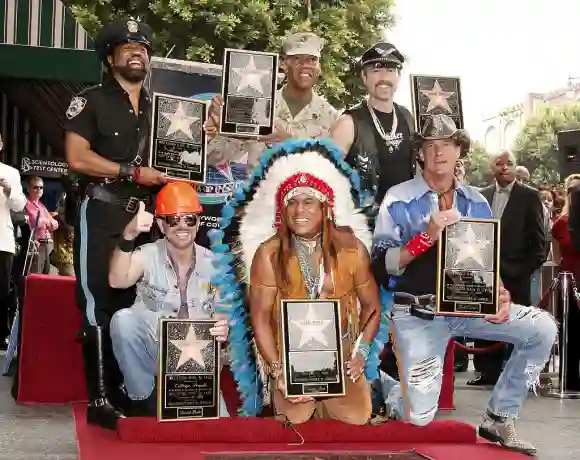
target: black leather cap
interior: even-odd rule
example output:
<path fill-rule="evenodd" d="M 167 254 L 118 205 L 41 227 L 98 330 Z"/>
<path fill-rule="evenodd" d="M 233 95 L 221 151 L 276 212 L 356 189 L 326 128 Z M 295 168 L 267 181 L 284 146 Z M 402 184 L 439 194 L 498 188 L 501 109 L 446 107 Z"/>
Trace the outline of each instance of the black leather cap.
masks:
<path fill-rule="evenodd" d="M 115 47 L 124 43 L 141 43 L 151 50 L 153 33 L 150 26 L 146 24 L 133 19 L 123 19 L 107 24 L 101 30 L 95 41 L 95 49 L 101 61 L 107 64 L 107 57 L 113 52 Z"/>
<path fill-rule="evenodd" d="M 361 57 L 360 62 L 361 67 L 364 67 L 378 63 L 390 63 L 397 67 L 402 67 L 405 61 L 405 59 L 401 52 L 393 45 L 382 41 L 377 43 L 372 47 L 366 50 Z"/>

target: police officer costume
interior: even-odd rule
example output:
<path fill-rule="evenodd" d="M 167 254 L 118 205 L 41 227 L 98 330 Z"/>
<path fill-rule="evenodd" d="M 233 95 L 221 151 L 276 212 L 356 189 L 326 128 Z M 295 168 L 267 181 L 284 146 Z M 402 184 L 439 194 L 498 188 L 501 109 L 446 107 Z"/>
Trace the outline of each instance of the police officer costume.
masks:
<path fill-rule="evenodd" d="M 410 141 L 415 130 L 413 118 L 408 109 L 394 102 L 393 113 L 385 113 L 375 110 L 365 100 L 344 112 L 352 118 L 355 132 L 352 145 L 345 158 L 347 163 L 360 172 L 364 199 L 362 205 L 372 225 L 383 198 L 389 188 L 412 178 L 415 172 L 415 156 L 411 154 Z M 357 70 L 361 71 L 367 68 L 394 68 L 401 69 L 405 61 L 404 57 L 394 45 L 381 41 L 365 51 L 359 61 Z"/>
<path fill-rule="evenodd" d="M 75 228 L 74 265 L 77 281 L 77 302 L 85 317 L 85 327 L 83 333 L 83 345 L 89 402 L 87 413 L 87 422 L 114 429 L 121 413 L 114 408 L 122 406 L 124 395 L 120 388 L 122 377 L 112 353 L 108 329 L 111 316 L 118 310 L 130 306 L 134 301 L 135 289 L 117 290 L 110 288 L 108 281 L 109 258 L 122 235 L 123 230 L 138 208 L 140 200 L 150 206 L 154 188 L 137 185 L 140 164 L 147 158 L 149 147 L 150 115 L 151 98 L 145 89 L 141 90 L 138 115 L 134 110 L 128 94 L 111 74 L 103 84 L 85 90 L 73 98 L 66 113 L 65 131 L 78 134 L 89 142 L 93 151 L 102 157 L 120 164 L 119 178 L 113 179 L 83 176 L 81 180 L 82 197 Z M 152 29 L 147 25 L 130 19 L 105 25 L 96 40 L 96 52 L 105 65 L 109 66 L 107 59 L 119 44 L 141 43 L 151 50 Z"/>

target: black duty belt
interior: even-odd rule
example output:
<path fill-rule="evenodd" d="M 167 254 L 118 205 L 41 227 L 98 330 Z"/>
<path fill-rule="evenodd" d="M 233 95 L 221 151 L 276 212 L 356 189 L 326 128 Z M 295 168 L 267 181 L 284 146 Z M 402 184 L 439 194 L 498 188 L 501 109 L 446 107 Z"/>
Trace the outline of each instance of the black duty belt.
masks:
<path fill-rule="evenodd" d="M 430 294 L 417 296 L 408 293 L 396 292 L 393 297 L 393 301 L 395 305 L 395 310 L 397 310 L 397 306 L 401 306 L 406 307 L 411 315 L 427 320 L 433 320 L 435 316 L 435 305 L 436 299 L 435 295 Z"/>
<path fill-rule="evenodd" d="M 142 201 L 147 205 L 149 205 L 151 201 L 150 197 L 135 197 L 131 196 L 127 197 L 122 197 L 106 189 L 101 184 L 89 184 L 86 189 L 86 195 L 97 200 L 109 203 L 120 207 L 132 214 L 136 213 L 139 208 L 139 202 Z"/>

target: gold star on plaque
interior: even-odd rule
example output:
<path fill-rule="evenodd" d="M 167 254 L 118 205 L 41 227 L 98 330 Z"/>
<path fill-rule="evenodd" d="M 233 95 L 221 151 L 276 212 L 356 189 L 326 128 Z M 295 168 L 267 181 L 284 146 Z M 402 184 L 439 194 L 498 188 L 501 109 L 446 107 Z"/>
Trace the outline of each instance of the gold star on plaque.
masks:
<path fill-rule="evenodd" d="M 236 88 L 236 91 L 241 91 L 247 88 L 251 88 L 263 94 L 264 90 L 262 83 L 262 77 L 269 74 L 269 70 L 258 69 L 255 62 L 254 56 L 250 56 L 249 61 L 246 67 L 238 68 L 234 68 L 233 71 L 241 78 L 239 83 Z"/>
<path fill-rule="evenodd" d="M 183 340 L 170 340 L 171 343 L 181 351 L 177 366 L 177 369 L 191 360 L 193 360 L 199 364 L 203 368 L 205 368 L 205 363 L 203 357 L 202 350 L 213 341 L 207 340 L 199 340 L 196 335 L 194 328 L 191 325 L 185 339 Z"/>
<path fill-rule="evenodd" d="M 478 239 L 471 225 L 469 225 L 465 233 L 459 237 L 448 238 L 459 251 L 455 264 L 459 264 L 467 260 L 472 259 L 482 266 L 484 265 L 482 250 L 490 243 L 486 240 Z"/>
<path fill-rule="evenodd" d="M 421 93 L 429 98 L 429 104 L 427 110 L 428 113 L 437 107 L 440 107 L 450 113 L 452 113 L 451 109 L 448 102 L 448 98 L 454 95 L 455 92 L 448 91 L 444 91 L 440 84 L 438 80 L 435 80 L 434 87 L 430 90 L 421 90 Z"/>
<path fill-rule="evenodd" d="M 177 109 L 174 113 L 160 113 L 165 117 L 171 122 L 171 124 L 168 130 L 166 135 L 168 136 L 177 132 L 181 132 L 193 141 L 193 135 L 191 129 L 192 124 L 201 119 L 198 117 L 188 116 L 186 113 L 182 103 L 180 102 Z"/>
<path fill-rule="evenodd" d="M 328 341 L 323 331 L 327 326 L 331 324 L 332 320 L 319 320 L 314 311 L 313 304 L 308 304 L 308 311 L 305 319 L 299 320 L 292 320 L 292 323 L 298 327 L 302 331 L 299 347 L 300 348 L 312 339 L 316 340 L 325 346 L 328 346 Z"/>

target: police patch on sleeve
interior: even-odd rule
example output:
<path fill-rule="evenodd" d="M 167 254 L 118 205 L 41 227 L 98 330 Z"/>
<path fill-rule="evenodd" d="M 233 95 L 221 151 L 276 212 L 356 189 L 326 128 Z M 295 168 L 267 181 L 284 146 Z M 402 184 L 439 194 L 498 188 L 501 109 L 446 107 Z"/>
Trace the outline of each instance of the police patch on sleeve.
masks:
<path fill-rule="evenodd" d="M 66 116 L 69 120 L 74 118 L 80 114 L 84 108 L 86 104 L 87 100 L 81 97 L 74 97 L 71 101 L 68 108 L 66 112 Z"/>

